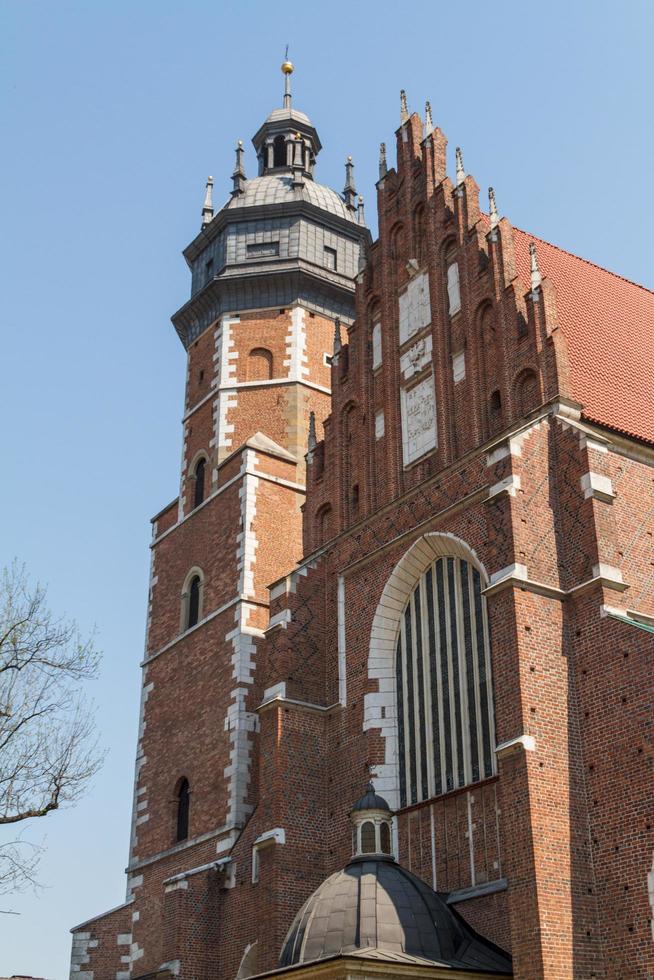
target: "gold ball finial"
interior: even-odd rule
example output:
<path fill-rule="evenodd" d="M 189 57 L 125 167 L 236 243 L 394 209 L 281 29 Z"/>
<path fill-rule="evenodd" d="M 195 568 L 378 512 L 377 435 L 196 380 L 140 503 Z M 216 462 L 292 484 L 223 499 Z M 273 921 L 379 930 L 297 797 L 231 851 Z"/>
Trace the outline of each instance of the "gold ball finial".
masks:
<path fill-rule="evenodd" d="M 289 75 L 293 73 L 294 69 L 294 65 L 289 59 L 285 59 L 281 66 L 281 70 L 285 75 Z"/>

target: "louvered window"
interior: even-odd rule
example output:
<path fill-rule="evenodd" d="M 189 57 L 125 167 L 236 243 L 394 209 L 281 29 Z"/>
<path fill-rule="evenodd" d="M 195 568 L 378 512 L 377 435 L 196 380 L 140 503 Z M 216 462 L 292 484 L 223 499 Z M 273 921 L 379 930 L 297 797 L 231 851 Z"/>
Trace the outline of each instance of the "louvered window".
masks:
<path fill-rule="evenodd" d="M 401 806 L 406 806 L 491 776 L 495 772 L 492 698 L 487 618 L 480 574 L 476 568 L 464 560 L 450 557 L 436 560 L 420 578 L 403 613 L 396 654 L 396 683 L 398 707 L 398 743 Z"/>

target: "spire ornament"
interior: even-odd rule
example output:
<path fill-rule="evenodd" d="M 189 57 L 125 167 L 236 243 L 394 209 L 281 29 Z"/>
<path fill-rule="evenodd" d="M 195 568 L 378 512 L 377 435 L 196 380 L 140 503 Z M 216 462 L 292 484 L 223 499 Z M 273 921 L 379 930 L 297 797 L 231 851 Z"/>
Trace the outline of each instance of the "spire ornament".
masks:
<path fill-rule="evenodd" d="M 311 411 L 309 415 L 308 444 L 309 462 L 311 462 L 311 456 L 317 445 L 315 412 Z"/>
<path fill-rule="evenodd" d="M 400 92 L 400 120 L 402 125 L 408 121 L 409 117 L 407 102 L 406 93 L 403 88 Z"/>
<path fill-rule="evenodd" d="M 339 317 L 335 318 L 334 329 L 333 352 L 333 358 L 337 358 L 342 348 L 341 339 L 341 322 Z"/>
<path fill-rule="evenodd" d="M 457 186 L 461 186 L 465 182 L 466 174 L 463 163 L 462 151 L 460 147 L 456 147 L 456 180 Z"/>
<path fill-rule="evenodd" d="M 294 66 L 288 57 L 288 45 L 286 45 L 285 55 L 284 60 L 281 66 L 281 70 L 284 75 L 285 81 L 285 87 L 283 107 L 289 110 L 291 109 L 291 82 L 290 77 L 294 70 Z"/>
<path fill-rule="evenodd" d="M 529 246 L 530 260 L 530 271 L 532 298 L 536 300 L 537 292 L 542 282 L 542 277 L 539 269 L 537 252 L 535 243 L 531 242 Z"/>
<path fill-rule="evenodd" d="M 354 167 L 351 156 L 348 156 L 345 163 L 346 177 L 343 193 L 343 198 L 348 209 L 352 211 L 356 210 L 355 202 L 357 194 L 353 174 Z"/>
<path fill-rule="evenodd" d="M 202 212 L 202 227 L 204 227 L 211 222 L 214 215 L 212 196 L 213 184 L 213 176 L 208 176 L 206 184 L 205 197 Z"/>
<path fill-rule="evenodd" d="M 361 195 L 358 197 L 357 218 L 359 225 L 365 225 L 364 199 Z"/>
<path fill-rule="evenodd" d="M 500 220 L 500 217 L 497 208 L 494 187 L 489 187 L 488 191 L 489 197 L 489 204 L 490 226 L 491 231 L 494 232 L 498 225 Z"/>
<path fill-rule="evenodd" d="M 245 185 L 244 152 L 243 141 L 238 139 L 235 149 L 235 166 L 232 175 L 233 187 L 232 192 L 232 196 L 236 196 L 244 193 Z"/>
<path fill-rule="evenodd" d="M 431 104 L 429 100 L 425 103 L 425 138 L 429 136 L 433 132 L 434 128 L 432 116 Z"/>
<path fill-rule="evenodd" d="M 386 145 L 383 141 L 380 145 L 379 160 L 379 179 L 382 180 L 386 176 L 388 171 L 386 155 Z"/>

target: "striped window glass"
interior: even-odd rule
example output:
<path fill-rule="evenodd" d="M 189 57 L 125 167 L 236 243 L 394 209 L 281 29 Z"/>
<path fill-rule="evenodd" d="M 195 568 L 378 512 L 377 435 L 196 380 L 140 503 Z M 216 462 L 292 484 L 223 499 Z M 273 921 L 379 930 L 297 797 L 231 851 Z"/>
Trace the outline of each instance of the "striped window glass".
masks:
<path fill-rule="evenodd" d="M 408 602 L 402 616 L 396 655 L 396 683 L 398 710 L 398 745 L 401 806 L 406 806 L 492 776 L 495 770 L 492 694 L 487 616 L 480 575 L 476 568 L 464 560 L 448 557 L 438 559 L 423 573 Z"/>

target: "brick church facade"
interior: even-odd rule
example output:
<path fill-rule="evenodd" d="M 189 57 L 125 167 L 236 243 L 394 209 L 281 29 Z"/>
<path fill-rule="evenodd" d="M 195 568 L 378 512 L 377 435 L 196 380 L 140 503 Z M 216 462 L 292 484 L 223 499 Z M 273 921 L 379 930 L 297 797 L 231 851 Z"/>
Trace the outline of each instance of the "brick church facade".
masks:
<path fill-rule="evenodd" d="M 230 201 L 214 214 L 209 179 L 201 230 L 184 252 L 192 274 L 192 296 L 172 319 L 188 356 L 179 496 L 153 519 L 152 562 L 126 903 L 73 929 L 72 977 L 78 980 L 134 980 L 140 977 L 231 980 L 277 971 L 304 975 L 512 976 L 519 978 L 654 978 L 653 899 L 654 397 L 651 360 L 654 293 L 512 227 L 499 213 L 492 190 L 487 214 L 457 149 L 455 180 L 447 176 L 444 133 L 402 105 L 394 168 L 382 148 L 377 199 L 379 238 L 369 236 L 349 159 L 342 196 L 313 180 L 320 139 L 309 118 L 291 105 L 289 64 L 285 65 L 286 95 L 253 138 L 260 174 L 247 179 L 239 143 Z M 394 866 L 385 897 L 410 886 L 472 948 L 478 941 L 496 966 L 421 952 L 410 928 L 387 942 L 381 936 L 383 877 Z M 307 947 L 311 898 L 346 865 L 376 878 L 375 910 L 360 890 L 355 940 L 333 938 L 350 920 L 331 884 L 333 927 L 317 953 Z M 375 843 L 367 847 L 355 822 L 355 853 L 386 852 L 385 864 L 352 866 L 351 810 L 370 780 Z M 360 939 L 376 915 L 378 941 Z M 435 929 L 438 915 L 421 909 L 423 925 Z"/>

